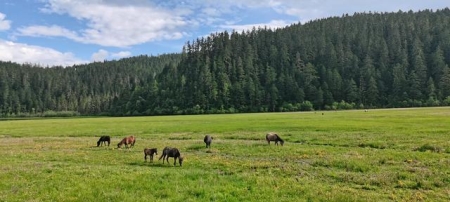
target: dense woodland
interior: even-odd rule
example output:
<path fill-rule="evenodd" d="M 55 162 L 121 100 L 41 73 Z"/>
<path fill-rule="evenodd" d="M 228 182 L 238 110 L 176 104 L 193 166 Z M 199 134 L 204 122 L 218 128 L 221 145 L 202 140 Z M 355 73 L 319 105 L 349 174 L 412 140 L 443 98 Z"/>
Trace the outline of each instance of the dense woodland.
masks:
<path fill-rule="evenodd" d="M 165 65 L 172 63 L 178 64 L 181 58 L 181 54 L 167 54 L 156 57 L 142 56 L 128 58 L 116 61 L 109 61 L 92 63 L 85 65 L 79 65 L 71 67 L 50 67 L 45 68 L 29 64 L 20 65 L 15 63 L 7 62 L 0 62 L 0 111 L 3 116 L 23 115 L 23 116 L 44 114 L 49 116 L 58 115 L 70 116 L 75 114 L 90 115 L 107 115 L 112 107 L 114 102 L 124 96 L 130 95 L 131 91 L 136 91 L 141 88 L 145 88 L 152 83 L 156 75 L 160 73 Z"/>
<path fill-rule="evenodd" d="M 370 108 L 440 106 L 450 104 L 450 10 L 446 8 L 438 11 L 426 10 L 417 12 L 375 13 L 358 13 L 316 20 L 303 24 L 298 23 L 279 29 L 258 28 L 240 33 L 236 32 L 222 32 L 187 42 L 181 53 L 156 56 L 142 56 L 64 68 L 60 67 L 43 68 L 28 64 L 17 64 L 9 62 L 0 62 L 0 108 L 2 116 L 33 115 L 54 112 L 67 111 L 84 115 L 111 115 L 115 116 L 142 115 L 221 113 L 290 111 Z"/>

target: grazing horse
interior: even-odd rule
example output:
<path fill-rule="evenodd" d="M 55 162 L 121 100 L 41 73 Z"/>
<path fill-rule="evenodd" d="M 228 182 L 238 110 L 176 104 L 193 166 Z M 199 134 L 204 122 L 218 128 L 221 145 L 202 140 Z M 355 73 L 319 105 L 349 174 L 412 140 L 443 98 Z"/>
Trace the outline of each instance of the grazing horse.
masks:
<path fill-rule="evenodd" d="M 146 148 L 145 147 L 144 152 L 145 157 L 144 155 L 145 162 L 147 160 L 147 156 L 150 156 L 150 162 L 154 162 L 153 161 L 154 154 L 158 155 L 157 150 L 157 148 L 153 148 L 149 149 L 150 148 Z"/>
<path fill-rule="evenodd" d="M 206 148 L 210 148 L 210 147 L 213 137 L 209 136 L 211 135 L 207 135 L 204 137 L 204 141 L 206 145 Z"/>
<path fill-rule="evenodd" d="M 281 139 L 278 135 L 279 134 L 273 133 L 269 133 L 266 135 L 266 139 L 269 145 L 270 145 L 270 141 L 275 141 L 275 143 L 277 146 L 279 141 L 280 142 L 282 147 L 284 143 L 284 140 Z"/>
<path fill-rule="evenodd" d="M 134 136 L 131 135 L 131 136 L 123 138 L 121 141 L 122 142 L 119 142 L 117 146 L 118 146 L 119 149 L 121 146 L 121 145 L 125 144 L 125 146 L 126 148 L 133 147 L 135 143 L 136 140 Z M 127 146 L 130 145 L 132 146 Z"/>
<path fill-rule="evenodd" d="M 99 140 L 97 142 L 97 147 L 99 147 L 101 145 L 108 143 L 108 148 L 110 145 L 110 136 L 101 136 Z"/>
<path fill-rule="evenodd" d="M 174 166 L 176 166 L 176 161 L 178 157 L 179 163 L 179 165 L 182 166 L 183 158 L 180 153 L 178 149 L 177 148 L 165 147 L 161 156 L 159 159 L 159 160 L 163 159 L 163 163 L 164 165 L 164 160 L 166 160 L 168 164 L 169 162 L 169 157 L 173 157 L 174 159 Z"/>

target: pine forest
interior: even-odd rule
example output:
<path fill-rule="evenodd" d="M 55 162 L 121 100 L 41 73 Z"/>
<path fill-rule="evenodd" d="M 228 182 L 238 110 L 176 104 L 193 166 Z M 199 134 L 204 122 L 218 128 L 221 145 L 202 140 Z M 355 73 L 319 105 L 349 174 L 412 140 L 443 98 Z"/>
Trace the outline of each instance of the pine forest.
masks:
<path fill-rule="evenodd" d="M 43 67 L 32 64 L 19 64 L 6 61 L 0 62 L 0 113 L 2 117 L 27 116 L 63 116 L 86 115 L 130 116 L 153 115 L 235 113 L 329 110 L 441 106 L 450 106 L 450 9 L 430 10 L 388 13 L 356 13 L 299 23 L 277 29 L 258 27 L 242 32 L 221 32 L 187 42 L 179 53 L 169 53 L 157 56 L 143 56 L 65 67 Z"/>

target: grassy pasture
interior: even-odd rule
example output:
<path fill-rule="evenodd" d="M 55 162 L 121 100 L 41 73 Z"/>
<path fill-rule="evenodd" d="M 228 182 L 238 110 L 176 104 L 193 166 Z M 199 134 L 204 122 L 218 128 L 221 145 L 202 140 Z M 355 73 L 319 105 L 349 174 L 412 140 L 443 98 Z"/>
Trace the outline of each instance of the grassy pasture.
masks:
<path fill-rule="evenodd" d="M 42 119 L 0 121 L 0 201 L 450 201 L 450 108 L 419 108 L 415 109 L 403 109 L 339 111 L 328 112 L 282 113 L 214 115 L 145 117 Z M 160 155 L 164 146 L 178 147 L 185 159 L 182 167 L 174 167 L 172 157 L 169 165 L 155 159 L 153 163 L 144 161 L 143 148 L 157 147 Z M 277 131 L 286 142 L 284 146 L 267 145 L 264 139 L 266 132 Z M 131 134 L 138 138 L 133 149 L 115 149 L 121 138 Z M 113 138 L 110 147 L 96 147 L 96 142 L 101 135 L 109 135 Z M 202 140 L 205 134 L 211 134 L 214 138 L 211 149 L 206 149 Z"/>

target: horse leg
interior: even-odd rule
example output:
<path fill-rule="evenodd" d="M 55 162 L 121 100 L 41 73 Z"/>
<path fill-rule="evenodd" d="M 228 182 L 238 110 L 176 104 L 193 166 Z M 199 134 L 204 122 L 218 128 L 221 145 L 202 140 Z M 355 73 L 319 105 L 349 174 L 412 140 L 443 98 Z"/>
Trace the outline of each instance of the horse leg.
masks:
<path fill-rule="evenodd" d="M 174 157 L 174 166 L 176 166 L 176 163 L 177 157 Z"/>

